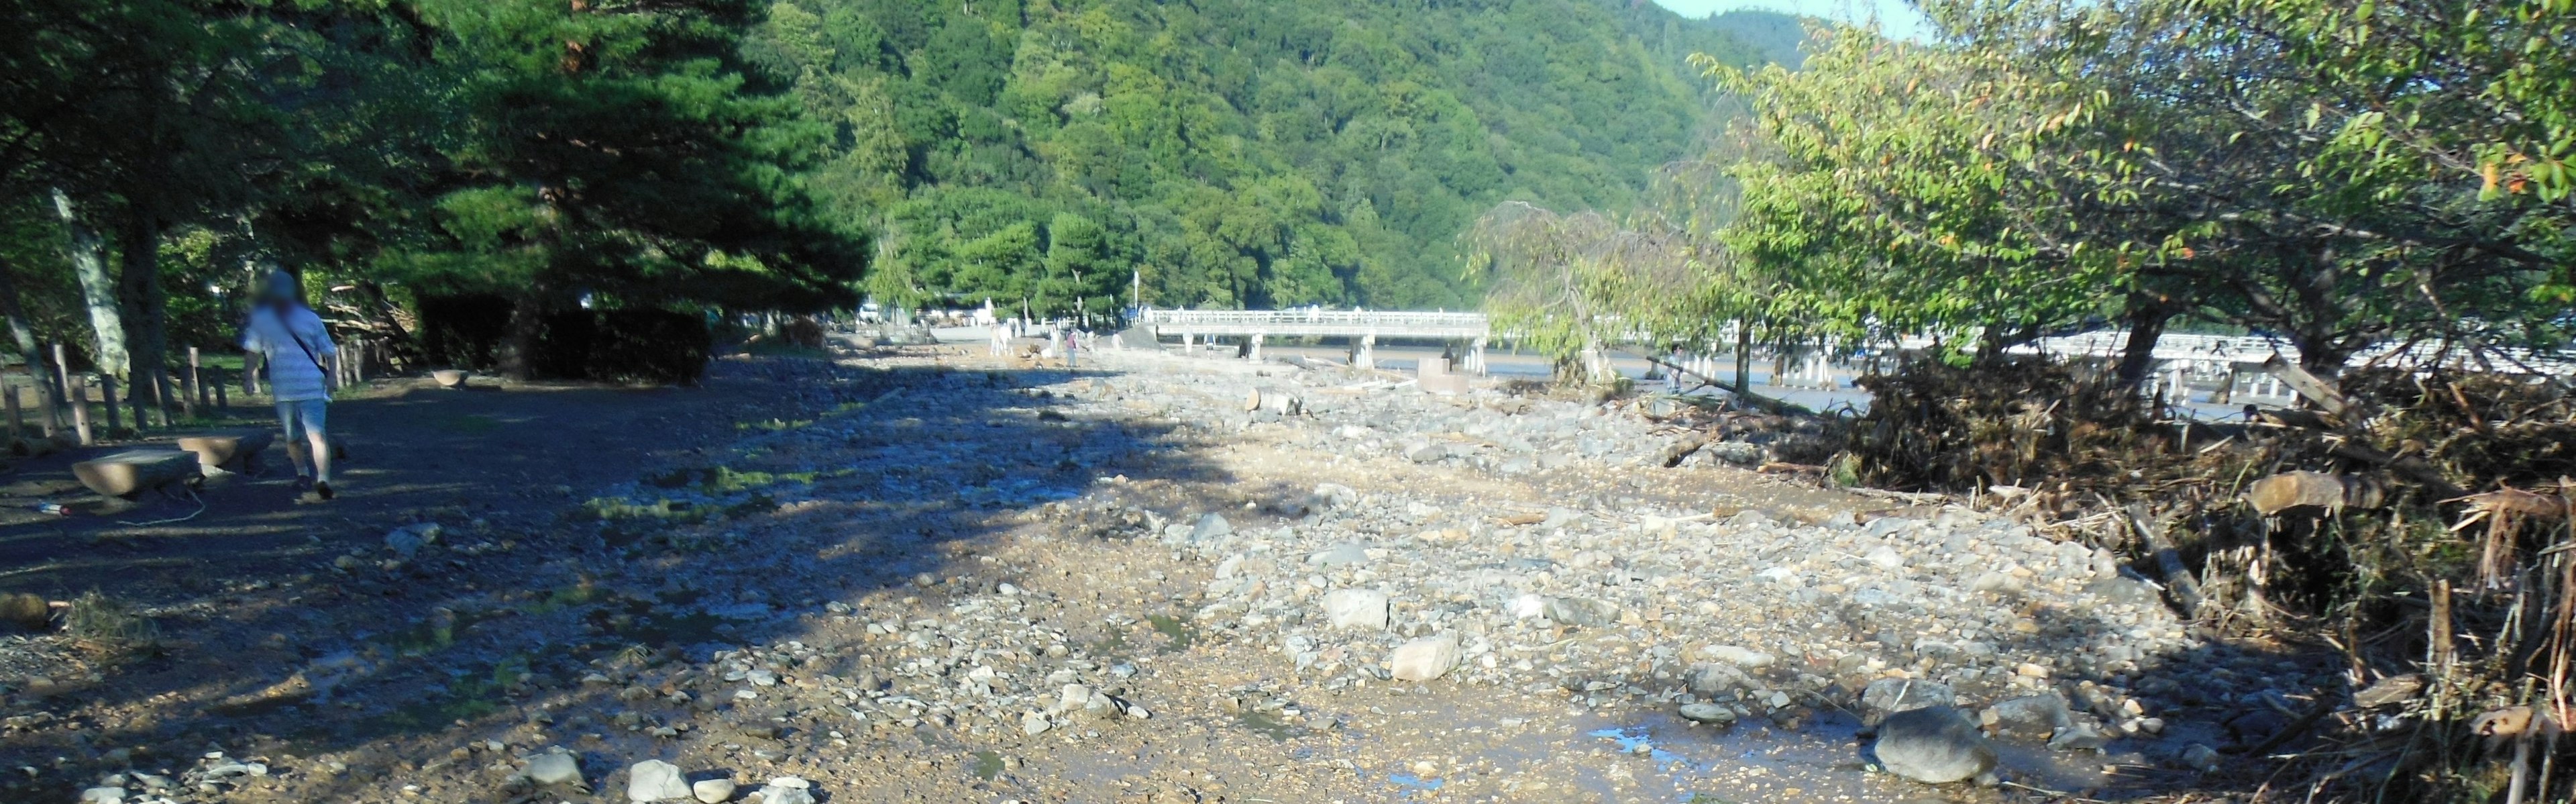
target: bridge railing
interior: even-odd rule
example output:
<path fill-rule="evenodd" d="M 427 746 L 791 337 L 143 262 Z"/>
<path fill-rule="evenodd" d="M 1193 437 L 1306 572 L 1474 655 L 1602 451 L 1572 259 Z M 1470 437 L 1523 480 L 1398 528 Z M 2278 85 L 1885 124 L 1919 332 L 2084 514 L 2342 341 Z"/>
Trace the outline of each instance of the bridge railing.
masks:
<path fill-rule="evenodd" d="M 1196 326 L 1266 326 L 1321 325 L 1362 327 L 1409 328 L 1480 329 L 1487 326 L 1487 318 L 1481 313 L 1463 312 L 1367 311 L 1335 310 L 1158 310 L 1146 310 L 1140 322 L 1150 325 Z"/>

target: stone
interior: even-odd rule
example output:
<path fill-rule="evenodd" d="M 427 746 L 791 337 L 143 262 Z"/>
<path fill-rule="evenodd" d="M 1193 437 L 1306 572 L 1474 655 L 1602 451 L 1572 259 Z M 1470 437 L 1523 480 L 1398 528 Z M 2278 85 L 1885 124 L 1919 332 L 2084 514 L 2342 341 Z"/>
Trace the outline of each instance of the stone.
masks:
<path fill-rule="evenodd" d="M 418 523 L 393 530 L 384 537 L 383 541 L 387 549 L 404 559 L 411 559 L 424 546 L 435 543 L 441 534 L 441 527 L 434 523 Z"/>
<path fill-rule="evenodd" d="M 1024 734 L 1028 736 L 1038 736 L 1050 730 L 1053 726 L 1044 713 L 1032 711 L 1024 714 L 1021 723 Z"/>
<path fill-rule="evenodd" d="M 1728 663 L 1747 670 L 1754 670 L 1770 666 L 1776 661 L 1776 657 L 1769 653 L 1730 645 L 1710 645 L 1703 650 L 1704 655 L 1712 659 Z"/>
<path fill-rule="evenodd" d="M 1983 718 L 2001 734 L 2037 738 L 2045 738 L 2071 723 L 2071 714 L 2068 703 L 2062 695 L 2051 692 L 2043 694 L 2007 699 L 1988 707 Z"/>
<path fill-rule="evenodd" d="M 737 784 L 728 778 L 715 778 L 698 781 L 691 785 L 692 795 L 703 804 L 719 804 L 732 798 L 737 789 Z"/>
<path fill-rule="evenodd" d="M 1698 703 L 1679 706 L 1678 714 L 1683 718 L 1695 722 L 1723 725 L 1735 723 L 1737 717 L 1733 710 L 1725 706 L 1707 703 Z"/>
<path fill-rule="evenodd" d="M 2115 739 L 2088 716 L 2070 717 L 2070 723 L 2053 733 L 2046 746 L 2057 751 L 2099 751 Z"/>
<path fill-rule="evenodd" d="M 273 440 L 273 434 L 266 430 L 229 430 L 175 438 L 177 448 L 196 454 L 202 469 L 244 465 L 253 460 Z"/>
<path fill-rule="evenodd" d="M 1412 446 L 1405 451 L 1404 455 L 1407 460 L 1416 463 L 1433 463 L 1448 457 L 1448 451 L 1443 445 L 1436 442 L 1426 442 Z"/>
<path fill-rule="evenodd" d="M 2220 763 L 2220 753 L 2206 744 L 2193 743 L 2184 748 L 2177 756 L 2179 763 L 2186 768 L 2202 772 L 2211 772 L 2216 770 Z"/>
<path fill-rule="evenodd" d="M 762 804 L 817 804 L 817 800 L 811 791 L 811 783 L 799 777 L 789 776 L 773 778 L 759 792 L 762 798 Z"/>
<path fill-rule="evenodd" d="M 464 370 L 450 369 L 440 369 L 431 371 L 434 380 L 441 388 L 456 389 L 465 387 L 470 376 L 470 372 Z"/>
<path fill-rule="evenodd" d="M 1202 542 L 1231 535 L 1234 531 L 1231 525 L 1222 515 L 1212 512 L 1202 515 L 1190 529 L 1188 537 L 1191 542 Z"/>
<path fill-rule="evenodd" d="M 1581 598 L 1555 598 L 1547 601 L 1544 608 L 1544 615 L 1550 620 L 1560 624 L 1585 627 L 1595 627 L 1618 622 L 1620 609 L 1617 605 L 1598 600 Z"/>
<path fill-rule="evenodd" d="M 1323 600 L 1327 622 L 1334 628 L 1353 628 L 1384 629 L 1389 621 L 1389 597 L 1383 592 L 1361 589 L 1339 589 L 1328 593 Z"/>
<path fill-rule="evenodd" d="M 1396 649 L 1390 657 L 1391 674 L 1394 679 L 1402 681 L 1428 681 L 1444 675 L 1458 663 L 1461 652 L 1455 637 L 1445 636 L 1419 638 L 1408 642 Z"/>
<path fill-rule="evenodd" d="M 75 463 L 72 468 L 75 478 L 94 493 L 109 497 L 128 497 L 141 492 L 195 479 L 201 475 L 200 460 L 196 453 L 172 449 L 135 449 Z"/>
<path fill-rule="evenodd" d="M 2367 709 L 2399 703 L 2415 696 L 2425 686 L 2422 676 L 2415 674 L 2406 674 L 2383 678 L 2353 695 L 2353 702 L 2356 707 Z"/>
<path fill-rule="evenodd" d="M 1978 729 L 1976 719 L 1948 705 L 1897 712 L 1880 724 L 1872 750 L 1880 765 L 1892 774 L 1918 782 L 1944 784 L 1980 777 L 1992 771 L 1998 756 Z"/>
<path fill-rule="evenodd" d="M 1950 686 L 1926 680 L 1891 678 L 1883 678 L 1872 681 L 1864 689 L 1861 702 L 1870 715 L 1881 716 L 1935 706 L 1952 706 L 1955 702 L 1955 692 Z"/>
<path fill-rule="evenodd" d="M 1344 543 L 1308 556 L 1307 563 L 1327 567 L 1335 567 L 1366 562 L 1368 558 L 1365 546 L 1353 543 Z"/>
<path fill-rule="evenodd" d="M 1866 553 L 1864 558 L 1871 563 L 1887 570 L 1894 570 L 1903 568 L 1906 563 L 1905 557 L 1891 546 L 1885 545 L 1879 545 Z"/>
<path fill-rule="evenodd" d="M 1716 695 L 1754 688 L 1760 686 L 1753 678 L 1733 664 L 1713 663 L 1694 666 L 1687 676 L 1687 683 L 1691 692 L 1702 695 Z"/>
<path fill-rule="evenodd" d="M 1763 462 L 1765 456 L 1762 446 L 1749 443 L 1748 442 L 1712 442 L 1703 447 L 1704 451 L 1722 461 L 1740 465 L 1755 465 Z"/>
<path fill-rule="evenodd" d="M 677 766 L 660 760 L 647 760 L 633 764 L 628 770 L 627 797 L 630 802 L 650 802 L 673 801 L 691 798 L 693 794 Z"/>
<path fill-rule="evenodd" d="M 127 792 L 123 787 L 102 786 L 85 789 L 80 795 L 78 800 L 79 804 L 121 804 L 126 798 Z"/>
<path fill-rule="evenodd" d="M 2008 596 L 2017 595 L 2023 591 L 2024 586 L 2021 580 L 2007 573 L 1990 571 L 1980 574 L 1970 582 L 1970 591 Z"/>
<path fill-rule="evenodd" d="M 530 758 L 522 775 L 538 785 L 579 785 L 583 780 L 577 757 L 569 753 L 549 752 Z"/>
<path fill-rule="evenodd" d="M 1349 486 L 1328 482 L 1318 484 L 1312 491 L 1313 497 L 1325 507 L 1337 508 L 1350 506 L 1358 502 L 1359 494 Z"/>

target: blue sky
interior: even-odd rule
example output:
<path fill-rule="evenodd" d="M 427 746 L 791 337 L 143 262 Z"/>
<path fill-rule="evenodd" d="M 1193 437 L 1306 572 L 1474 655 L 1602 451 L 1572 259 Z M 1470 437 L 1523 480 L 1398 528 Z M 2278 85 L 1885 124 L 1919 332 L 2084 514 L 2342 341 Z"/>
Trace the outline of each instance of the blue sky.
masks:
<path fill-rule="evenodd" d="M 1920 13 L 1902 0 L 1655 0 L 1661 5 L 1685 16 L 1696 18 L 1719 12 L 1749 8 L 1779 11 L 1802 15 L 1856 22 L 1875 15 L 1889 36 L 1918 39 L 1926 23 Z"/>

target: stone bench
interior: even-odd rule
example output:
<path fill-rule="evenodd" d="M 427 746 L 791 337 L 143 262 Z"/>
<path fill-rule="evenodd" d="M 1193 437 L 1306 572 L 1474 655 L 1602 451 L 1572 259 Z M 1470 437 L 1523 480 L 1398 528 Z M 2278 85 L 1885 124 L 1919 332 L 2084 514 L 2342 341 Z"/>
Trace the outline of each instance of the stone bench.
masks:
<path fill-rule="evenodd" d="M 139 492 L 200 477 L 199 455 L 188 451 L 173 449 L 136 449 L 75 463 L 72 468 L 74 475 L 83 485 L 102 496 L 127 497 Z"/>
<path fill-rule="evenodd" d="M 229 430 L 176 438 L 176 444 L 179 449 L 196 454 L 202 467 L 209 469 L 220 467 L 247 467 L 271 442 L 275 434 L 266 430 Z"/>

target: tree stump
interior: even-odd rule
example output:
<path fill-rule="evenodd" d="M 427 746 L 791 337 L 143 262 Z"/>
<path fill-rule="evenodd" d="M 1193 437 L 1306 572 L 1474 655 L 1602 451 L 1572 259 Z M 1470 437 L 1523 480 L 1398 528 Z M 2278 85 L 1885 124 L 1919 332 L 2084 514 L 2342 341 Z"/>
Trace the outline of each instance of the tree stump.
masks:
<path fill-rule="evenodd" d="M 195 453 L 172 449 L 138 449 L 73 464 L 73 474 L 84 486 L 105 497 L 128 497 L 142 491 L 200 477 L 199 460 Z"/>

